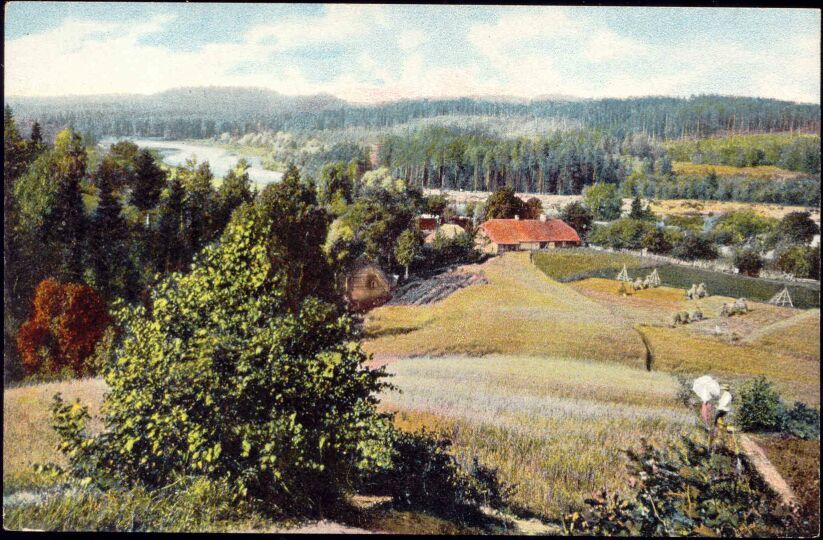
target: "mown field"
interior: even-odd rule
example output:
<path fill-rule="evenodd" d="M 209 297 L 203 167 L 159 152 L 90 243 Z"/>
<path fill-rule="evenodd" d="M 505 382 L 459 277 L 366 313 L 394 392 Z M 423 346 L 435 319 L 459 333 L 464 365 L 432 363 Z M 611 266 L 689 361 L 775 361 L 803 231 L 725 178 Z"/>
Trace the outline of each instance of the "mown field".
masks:
<path fill-rule="evenodd" d="M 564 357 L 619 361 L 635 366 L 643 354 L 643 347 L 628 321 L 613 318 L 596 303 L 546 276 L 530 264 L 527 253 L 514 253 L 488 261 L 476 270 L 484 273 L 490 284 L 467 286 L 435 304 L 420 306 L 384 306 L 369 313 L 365 321 L 365 350 L 378 356 L 437 356 L 463 354 L 478 356 L 490 354 L 545 355 Z"/>
<path fill-rule="evenodd" d="M 767 301 L 787 285 L 795 307 L 802 308 L 819 308 L 819 284 L 787 284 L 780 282 L 672 264 L 657 264 L 650 260 L 628 254 L 605 252 L 582 248 L 577 249 L 538 252 L 534 254 L 534 264 L 549 277 L 560 282 L 568 282 L 591 278 L 614 279 L 625 263 L 627 272 L 632 280 L 638 277 L 643 278 L 649 273 L 651 268 L 657 268 L 663 284 L 672 288 L 688 289 L 693 284 L 704 282 L 710 294 L 736 298 L 743 297 L 757 301 Z"/>
<path fill-rule="evenodd" d="M 503 480 L 518 485 L 515 502 L 537 513 L 551 517 L 578 507 L 592 491 L 604 486 L 614 490 L 626 489 L 628 479 L 623 466 L 623 449 L 638 447 L 641 437 L 665 444 L 677 441 L 679 434 L 695 431 L 695 416 L 677 398 L 678 382 L 672 375 L 617 364 L 545 357 L 492 356 L 482 358 L 464 357 L 413 358 L 391 363 L 388 367 L 402 393 L 389 393 L 383 398 L 386 408 L 402 411 L 398 418 L 401 424 L 413 429 L 422 425 L 444 429 L 454 438 L 456 453 L 468 462 L 474 454 L 483 463 L 498 467 Z"/>

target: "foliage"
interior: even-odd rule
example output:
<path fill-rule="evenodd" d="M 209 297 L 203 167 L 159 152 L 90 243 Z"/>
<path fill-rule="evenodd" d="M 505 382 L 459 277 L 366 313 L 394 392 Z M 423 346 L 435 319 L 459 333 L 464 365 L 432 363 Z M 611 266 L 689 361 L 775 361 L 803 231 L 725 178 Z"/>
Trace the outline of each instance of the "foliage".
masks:
<path fill-rule="evenodd" d="M 594 220 L 594 215 L 588 208 L 578 201 L 573 201 L 564 207 L 560 214 L 560 219 L 574 228 L 582 240 L 586 242 Z"/>
<path fill-rule="evenodd" d="M 522 199 L 516 196 L 513 188 L 502 188 L 491 194 L 485 201 L 485 219 L 512 219 L 517 216 L 524 220 L 529 211 Z"/>
<path fill-rule="evenodd" d="M 764 261 L 756 251 L 749 249 L 745 249 L 741 250 L 736 250 L 734 257 L 734 265 L 742 275 L 757 277 L 764 265 Z"/>
<path fill-rule="evenodd" d="M 317 191 L 320 204 L 328 206 L 335 204 L 351 204 L 354 192 L 354 182 L 349 173 L 346 162 L 335 162 L 324 165 L 320 170 Z"/>
<path fill-rule="evenodd" d="M 707 163 L 740 167 L 750 167 L 764 165 L 775 165 L 790 170 L 816 174 L 820 174 L 820 136 L 782 134 L 737 135 L 697 140 L 682 140 L 669 142 L 665 145 L 673 159 L 677 161 L 690 161 L 696 163 Z"/>
<path fill-rule="evenodd" d="M 764 216 L 750 209 L 745 209 L 725 213 L 713 224 L 712 231 L 717 243 L 725 245 L 740 245 L 772 232 L 778 223 L 776 219 Z"/>
<path fill-rule="evenodd" d="M 659 254 L 668 254 L 674 248 L 668 236 L 664 230 L 656 229 L 646 232 L 641 241 L 641 247 L 652 253 Z"/>
<path fill-rule="evenodd" d="M 48 373 L 58 373 L 65 369 L 77 376 L 89 374 L 93 368 L 89 359 L 109 324 L 110 320 L 105 304 L 95 291 L 86 285 L 75 283 L 62 284 L 52 279 L 48 279 L 41 282 L 36 288 L 31 317 L 21 325 L 17 337 L 18 348 L 27 374 Z"/>
<path fill-rule="evenodd" d="M 80 183 L 85 176 L 87 155 L 79 134 L 70 130 L 63 130 L 58 135 L 55 142 L 54 181 L 57 185 L 52 207 L 45 219 L 43 230 L 45 239 L 52 246 L 57 258 L 57 274 L 62 280 L 79 281 L 83 272 L 83 257 L 87 228 L 87 218 L 84 212 Z"/>
<path fill-rule="evenodd" d="M 423 245 L 420 258 L 414 264 L 416 271 L 431 271 L 449 265 L 474 263 L 480 260 L 482 256 L 475 248 L 473 240 L 469 234 L 464 232 L 450 238 L 440 234 L 436 234 L 433 243 Z"/>
<path fill-rule="evenodd" d="M 628 217 L 631 219 L 651 221 L 655 221 L 656 217 L 650 209 L 648 205 L 643 206 L 642 201 L 639 195 L 636 195 L 633 199 Z"/>
<path fill-rule="evenodd" d="M 413 261 L 421 245 L 420 236 L 414 229 L 407 229 L 398 236 L 394 252 L 396 260 L 401 266 L 405 267 L 405 276 L 408 280 L 408 273 L 409 267 Z"/>
<path fill-rule="evenodd" d="M 776 235 L 781 241 L 792 244 L 805 244 L 810 242 L 815 234 L 819 234 L 820 230 L 816 223 L 811 219 L 809 212 L 792 212 L 785 215 L 781 220 L 777 226 Z"/>
<path fill-rule="evenodd" d="M 539 198 L 534 197 L 530 197 L 525 203 L 525 214 L 524 219 L 538 219 L 543 213 L 542 203 Z"/>
<path fill-rule="evenodd" d="M 740 391 L 740 405 L 736 413 L 736 421 L 744 431 L 778 431 L 781 426 L 782 407 L 779 395 L 768 380 L 763 375 L 747 382 Z"/>
<path fill-rule="evenodd" d="M 164 170 L 159 167 L 148 149 L 143 149 L 134 157 L 135 170 L 130 201 L 130 203 L 142 211 L 147 211 L 156 207 L 160 199 L 161 192 L 166 182 L 166 174 Z M 112 145 L 112 151 L 113 153 L 116 145 Z M 133 154 L 129 151 L 129 155 Z"/>
<path fill-rule="evenodd" d="M 297 312 L 301 299 L 313 295 L 326 301 L 336 301 L 335 286 L 326 259 L 321 247 L 326 238 L 330 215 L 318 204 L 315 188 L 302 182 L 296 167 L 290 167 L 281 182 L 267 185 L 261 194 L 257 206 L 266 218 L 267 230 L 267 249 L 273 265 L 284 270 L 286 282 L 283 292 L 290 310 Z"/>
<path fill-rule="evenodd" d="M 795 524 L 788 511 L 775 501 L 745 455 L 740 455 L 723 445 L 713 448 L 683 436 L 682 445 L 661 450 L 646 442 L 640 452 L 628 451 L 635 495 L 631 500 L 609 492 L 594 493 L 587 501 L 588 508 L 581 513 L 571 514 L 564 519 L 564 529 L 570 534 L 653 536 L 750 536 L 778 531 L 790 534 Z"/>
<path fill-rule="evenodd" d="M 820 206 L 820 176 L 799 175 L 777 181 L 770 178 L 759 178 L 743 173 L 719 176 L 712 172 L 706 174 L 682 173 L 668 176 L 656 175 L 646 175 L 633 181 L 633 191 L 646 197 L 657 199 L 680 199 L 703 200 L 732 201 L 810 206 Z M 628 180 L 621 185 L 621 189 L 626 189 Z"/>
<path fill-rule="evenodd" d="M 372 492 L 390 494 L 398 508 L 421 509 L 441 516 L 464 521 L 478 515 L 477 507 L 484 506 L 499 509 L 507 507 L 515 488 L 500 481 L 496 470 L 485 467 L 474 458 L 470 468 L 463 467 L 449 451 L 453 443 L 447 435 L 429 432 L 424 429 L 413 434 L 397 429 L 392 434 L 392 446 L 393 456 L 391 466 L 379 471 L 366 480 L 366 488 Z"/>
<path fill-rule="evenodd" d="M 244 204 L 253 202 L 255 195 L 248 173 L 250 165 L 246 160 L 241 158 L 238 162 L 235 168 L 229 170 L 218 190 L 216 199 L 216 203 L 218 215 L 217 223 L 217 228 L 222 230 L 229 221 L 234 210 Z"/>
<path fill-rule="evenodd" d="M 622 201 L 615 185 L 601 182 L 587 187 L 583 190 L 583 196 L 584 204 L 593 212 L 595 219 L 607 221 L 618 219 L 620 216 Z"/>
<path fill-rule="evenodd" d="M 127 334 L 114 360 L 102 367 L 109 389 L 103 408 L 106 431 L 91 437 L 85 430 L 85 408 L 54 399 L 54 422 L 74 476 L 90 478 L 101 487 L 142 483 L 150 487 L 165 487 L 181 476 L 202 475 L 215 480 L 225 479 L 240 498 L 264 500 L 279 507 L 315 511 L 336 499 L 361 472 L 386 460 L 381 441 L 386 428 L 385 418 L 375 412 L 375 393 L 385 386 L 380 372 L 363 367 L 366 358 L 355 341 L 354 322 L 331 305 L 311 296 L 300 297 L 296 306 L 289 306 L 290 272 L 267 247 L 275 221 L 282 218 L 265 207 L 238 212 L 219 243 L 203 249 L 189 274 L 172 274 L 153 288 L 151 306 L 126 307 L 117 314 Z"/>
<path fill-rule="evenodd" d="M 629 218 L 623 218 L 606 225 L 596 226 L 589 239 L 594 244 L 606 246 L 615 249 L 626 249 L 639 250 L 643 245 L 643 239 L 650 233 L 656 230 L 655 226 L 647 221 L 636 220 Z"/>
<path fill-rule="evenodd" d="M 779 270 L 793 275 L 797 277 L 805 278 L 820 279 L 820 246 L 813 247 L 798 245 L 792 245 L 778 254 L 775 261 L 775 267 Z"/>
<path fill-rule="evenodd" d="M 95 174 L 95 181 L 98 187 L 99 200 L 90 224 L 88 265 L 92 270 L 94 285 L 103 297 L 109 301 L 119 298 L 134 300 L 138 293 L 136 271 L 133 267 L 127 249 L 129 238 L 129 231 L 122 213 L 122 205 L 113 191 L 115 182 L 116 166 L 112 159 L 107 157 L 102 160 Z"/>
<path fill-rule="evenodd" d="M 685 260 L 695 260 L 699 259 L 708 260 L 712 260 L 718 258 L 718 253 L 717 249 L 712 241 L 704 236 L 692 233 L 687 233 L 674 247 L 672 251 L 672 256 Z"/>
<path fill-rule="evenodd" d="M 799 438 L 807 440 L 812 439 L 819 439 L 820 429 L 820 412 L 810 407 L 803 402 L 795 401 L 791 408 L 784 407 L 784 413 L 781 428 L 783 432 Z"/>

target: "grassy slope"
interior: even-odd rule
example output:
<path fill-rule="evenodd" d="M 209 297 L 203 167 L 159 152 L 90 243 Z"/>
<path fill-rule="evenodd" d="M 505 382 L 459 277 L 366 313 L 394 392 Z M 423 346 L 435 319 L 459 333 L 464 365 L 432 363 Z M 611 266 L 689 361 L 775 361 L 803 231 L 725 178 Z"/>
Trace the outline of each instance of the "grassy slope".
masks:
<path fill-rule="evenodd" d="M 4 494 L 17 489 L 20 485 L 26 485 L 37 481 L 32 472 L 30 464 L 37 463 L 55 462 L 61 465 L 65 463 L 64 456 L 55 451 L 58 440 L 56 433 L 50 427 L 49 405 L 54 394 L 60 392 L 68 402 L 79 398 L 83 404 L 88 405 L 93 420 L 90 425 L 91 429 L 99 429 L 100 423 L 94 420 L 99 413 L 99 409 L 106 386 L 102 379 L 82 379 L 62 382 L 23 386 L 5 389 L 3 407 L 3 482 Z"/>
<path fill-rule="evenodd" d="M 456 452 L 466 461 L 474 453 L 482 463 L 498 467 L 503 480 L 518 484 L 516 501 L 535 512 L 551 516 L 576 507 L 594 490 L 605 485 L 612 489 L 625 489 L 627 478 L 622 463 L 622 449 L 636 447 L 642 436 L 663 443 L 676 440 L 677 435 L 694 429 L 695 416 L 676 400 L 678 383 L 671 375 L 615 364 L 553 358 L 495 356 L 481 358 L 453 357 L 407 359 L 390 365 L 393 381 L 403 392 L 387 394 L 383 400 L 390 409 L 403 411 L 398 417 L 400 425 L 412 428 L 422 425 L 446 428 L 454 436 Z"/>
<path fill-rule="evenodd" d="M 531 354 L 591 359 L 624 361 L 634 366 L 641 365 L 644 348 L 627 321 L 614 320 L 597 304 L 567 287 L 548 278 L 529 263 L 527 253 L 513 253 L 487 261 L 481 268 L 491 283 L 468 287 L 460 290 L 438 303 L 424 306 L 384 306 L 371 312 L 366 321 L 366 350 L 379 355 L 398 356 L 433 356 L 455 354 Z"/>

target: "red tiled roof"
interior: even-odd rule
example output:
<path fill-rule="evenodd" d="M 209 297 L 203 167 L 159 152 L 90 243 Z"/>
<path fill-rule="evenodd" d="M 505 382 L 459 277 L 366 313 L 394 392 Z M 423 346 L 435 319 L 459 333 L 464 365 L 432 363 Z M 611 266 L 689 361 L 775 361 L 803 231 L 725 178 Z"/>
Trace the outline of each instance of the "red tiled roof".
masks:
<path fill-rule="evenodd" d="M 579 236 L 573 228 L 560 219 L 549 219 L 545 221 L 535 220 L 492 219 L 483 223 L 481 227 L 488 235 L 492 242 L 499 244 L 516 244 L 524 242 L 580 242 Z"/>

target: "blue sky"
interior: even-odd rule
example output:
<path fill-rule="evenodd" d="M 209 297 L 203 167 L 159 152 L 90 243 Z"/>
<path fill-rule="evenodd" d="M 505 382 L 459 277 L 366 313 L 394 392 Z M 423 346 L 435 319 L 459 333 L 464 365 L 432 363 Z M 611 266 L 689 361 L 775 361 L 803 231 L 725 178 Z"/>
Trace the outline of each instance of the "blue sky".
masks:
<path fill-rule="evenodd" d="M 448 6 L 200 4 L 11 2 L 6 4 L 5 79 L 7 95 L 42 95 L 150 93 L 181 86 L 262 86 L 290 95 L 326 92 L 354 101 L 371 102 L 397 98 L 472 95 L 508 95 L 528 97 L 564 93 L 582 97 L 616 97 L 710 93 L 752 95 L 816 103 L 820 102 L 820 10 L 744 9 Z"/>

